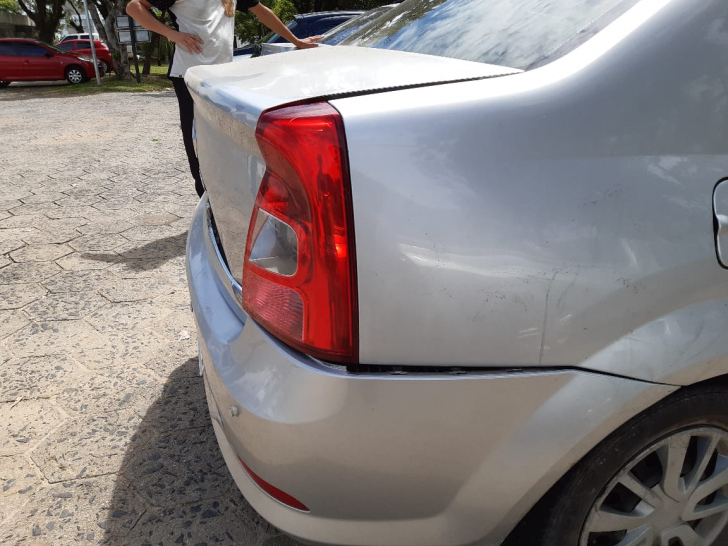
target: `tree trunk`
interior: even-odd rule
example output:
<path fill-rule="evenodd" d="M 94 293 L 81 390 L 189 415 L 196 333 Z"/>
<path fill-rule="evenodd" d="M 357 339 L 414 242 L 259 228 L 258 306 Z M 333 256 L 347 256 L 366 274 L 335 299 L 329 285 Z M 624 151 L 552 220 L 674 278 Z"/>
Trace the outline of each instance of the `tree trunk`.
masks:
<path fill-rule="evenodd" d="M 115 10 L 111 10 L 105 20 L 105 26 L 107 30 L 107 44 L 111 52 L 117 80 L 124 80 L 128 81 L 133 79 L 128 58 L 127 46 L 118 42 L 117 36 L 114 28 L 116 14 L 120 15 L 125 14 L 122 5 L 121 13 L 115 13 Z"/>
<path fill-rule="evenodd" d="M 151 41 L 147 45 L 142 74 L 149 75 L 151 70 L 151 59 L 154 54 L 155 50 L 158 48 L 160 35 L 154 32 L 151 32 Z M 157 55 L 159 56 L 159 52 Z"/>
<path fill-rule="evenodd" d="M 78 33 L 83 33 L 84 31 L 83 22 L 80 14 L 78 10 L 73 1 L 69 1 L 68 3 L 71 7 L 75 13 L 78 18 L 79 24 L 74 23 L 72 16 L 68 19 L 70 23 L 76 31 Z"/>
<path fill-rule="evenodd" d="M 109 41 L 105 26 L 102 21 L 96 4 L 89 2 L 89 11 L 92 19 L 95 26 L 98 30 L 99 34 L 99 38 L 104 42 L 108 44 Z"/>

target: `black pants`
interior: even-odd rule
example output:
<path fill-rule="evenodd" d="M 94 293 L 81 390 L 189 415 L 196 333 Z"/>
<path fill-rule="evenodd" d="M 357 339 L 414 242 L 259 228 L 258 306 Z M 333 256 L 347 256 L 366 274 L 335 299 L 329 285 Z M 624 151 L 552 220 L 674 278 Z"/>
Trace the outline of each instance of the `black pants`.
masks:
<path fill-rule="evenodd" d="M 193 131 L 194 111 L 194 105 L 193 100 L 183 78 L 177 77 L 170 77 L 178 100 L 180 116 L 180 121 L 184 144 L 191 172 L 195 182 L 195 186 L 198 196 L 202 196 L 205 190 L 200 175 L 199 162 L 194 147 L 192 135 Z"/>

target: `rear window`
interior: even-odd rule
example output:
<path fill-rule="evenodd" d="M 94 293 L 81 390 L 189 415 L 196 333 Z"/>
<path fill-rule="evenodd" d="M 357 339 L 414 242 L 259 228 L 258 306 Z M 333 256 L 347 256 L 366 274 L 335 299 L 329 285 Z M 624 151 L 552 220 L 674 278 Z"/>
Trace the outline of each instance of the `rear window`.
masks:
<path fill-rule="evenodd" d="M 64 51 L 69 51 L 73 50 L 74 46 L 74 42 L 62 42 L 57 45 L 58 48 Z"/>
<path fill-rule="evenodd" d="M 374 9 L 353 18 L 327 32 L 320 42 L 330 45 L 336 45 L 349 36 L 358 31 L 391 9 L 391 6 L 385 6 L 383 7 Z"/>
<path fill-rule="evenodd" d="M 602 29 L 640 0 L 407 0 L 378 19 L 375 25 L 368 25 L 342 40 L 340 44 L 398 50 L 468 60 L 521 69 L 527 69 L 566 54 Z"/>

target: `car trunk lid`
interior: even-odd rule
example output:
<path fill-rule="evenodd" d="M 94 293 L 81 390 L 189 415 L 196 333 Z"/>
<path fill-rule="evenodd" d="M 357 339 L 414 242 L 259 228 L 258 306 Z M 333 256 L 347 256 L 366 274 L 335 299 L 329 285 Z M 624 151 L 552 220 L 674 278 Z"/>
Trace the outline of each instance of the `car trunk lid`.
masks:
<path fill-rule="evenodd" d="M 257 193 L 266 168 L 255 138 L 256 123 L 263 111 L 287 104 L 458 81 L 495 77 L 520 72 L 514 69 L 466 61 L 396 51 L 339 46 L 323 47 L 256 58 L 224 65 L 194 67 L 187 72 L 185 79 L 195 101 L 197 145 L 201 172 L 214 218 L 215 226 L 229 270 L 236 281 L 241 282 L 247 232 Z"/>

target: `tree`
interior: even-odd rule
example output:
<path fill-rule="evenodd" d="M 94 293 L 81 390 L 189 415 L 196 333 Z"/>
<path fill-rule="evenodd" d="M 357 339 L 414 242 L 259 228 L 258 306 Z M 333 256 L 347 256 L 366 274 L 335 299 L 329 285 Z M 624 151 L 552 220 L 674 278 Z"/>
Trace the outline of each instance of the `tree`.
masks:
<path fill-rule="evenodd" d="M 236 34 L 241 40 L 248 42 L 259 41 L 270 31 L 261 25 L 256 17 L 251 13 L 245 13 L 237 12 L 235 28 Z M 295 5 L 289 0 L 263 0 L 260 2 L 269 8 L 286 24 L 292 20 L 297 12 Z"/>
<path fill-rule="evenodd" d="M 0 0 L 0 13 L 20 14 L 21 12 L 20 6 L 18 5 L 17 0 Z"/>
<path fill-rule="evenodd" d="M 117 37 L 115 25 L 116 16 L 122 15 L 126 15 L 125 8 L 128 0 L 88 0 L 89 8 L 95 25 L 99 30 L 100 36 L 107 44 L 111 52 L 117 79 L 122 80 L 132 80 L 126 44 L 120 44 Z"/>
<path fill-rule="evenodd" d="M 60 22 L 64 16 L 64 6 L 67 0 L 17 0 L 20 7 L 35 24 L 40 39 L 44 41 L 52 43 L 54 40 L 55 34 Z"/>

